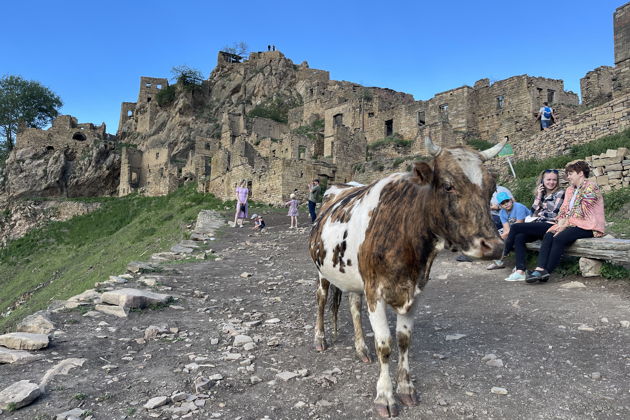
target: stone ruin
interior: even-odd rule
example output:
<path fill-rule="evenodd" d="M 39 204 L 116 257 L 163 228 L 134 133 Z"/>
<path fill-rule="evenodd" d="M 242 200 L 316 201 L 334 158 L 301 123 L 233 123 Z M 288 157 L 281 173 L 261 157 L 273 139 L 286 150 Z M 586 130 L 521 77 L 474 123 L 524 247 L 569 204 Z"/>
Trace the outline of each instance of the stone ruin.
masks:
<path fill-rule="evenodd" d="M 564 153 L 570 145 L 620 131 L 628 124 L 627 112 L 619 110 L 628 104 L 626 96 L 630 91 L 630 2 L 614 12 L 615 67 L 602 66 L 588 73 L 581 81 L 583 105 L 579 106 L 577 94 L 565 90 L 562 80 L 520 75 L 493 82 L 483 78 L 471 86 L 463 86 L 439 93 L 430 99 L 416 101 L 410 94 L 331 79 L 328 71 L 309 68 L 306 62 L 296 65 L 279 51 L 253 52 L 246 58 L 225 52 L 218 52 L 216 68 L 195 92 L 179 90 L 174 104 L 161 107 L 156 98 L 161 90 L 170 87 L 166 78 L 141 77 L 137 102 L 122 102 L 118 130 L 115 138 L 106 134 L 104 125 L 80 124 L 73 117 L 61 116 L 49 130 L 24 129 L 16 140 L 16 151 L 29 147 L 44 147 L 50 151 L 63 149 L 70 159 L 97 143 L 113 148 L 116 140 L 123 146 L 117 195 L 123 196 L 137 191 L 149 195 L 169 194 L 186 181 L 196 181 L 199 191 L 212 193 L 223 199 L 233 199 L 235 185 L 244 178 L 249 184 L 252 200 L 275 204 L 286 201 L 290 193 L 297 189 L 305 197 L 307 182 L 318 177 L 324 185 L 356 179 L 367 182 L 382 176 L 385 160 L 412 162 L 426 154 L 422 139 L 429 134 L 437 144 L 450 146 L 476 140 L 495 142 L 508 135 L 517 155 L 528 157 L 533 143 L 545 141 L 551 144 L 540 156 Z M 553 106 L 561 121 L 542 134 L 534 117 L 545 100 Z M 291 105 L 283 118 L 268 118 L 254 111 L 282 99 Z"/>

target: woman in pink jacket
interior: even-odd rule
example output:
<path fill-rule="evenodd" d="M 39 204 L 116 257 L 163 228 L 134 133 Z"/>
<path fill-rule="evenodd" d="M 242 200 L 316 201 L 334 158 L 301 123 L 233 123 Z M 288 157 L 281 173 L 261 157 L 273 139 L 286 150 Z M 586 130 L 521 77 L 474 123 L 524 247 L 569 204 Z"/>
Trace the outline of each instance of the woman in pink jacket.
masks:
<path fill-rule="evenodd" d="M 600 237 L 604 235 L 605 225 L 603 196 L 597 184 L 588 178 L 590 171 L 588 164 L 583 161 L 577 161 L 566 165 L 565 170 L 570 186 L 566 191 L 564 200 L 558 215 L 557 224 L 550 227 L 543 238 L 537 261 L 537 267 L 527 275 L 526 282 L 531 283 L 548 281 L 550 273 L 556 268 L 565 249 L 578 239 L 585 238 Z"/>

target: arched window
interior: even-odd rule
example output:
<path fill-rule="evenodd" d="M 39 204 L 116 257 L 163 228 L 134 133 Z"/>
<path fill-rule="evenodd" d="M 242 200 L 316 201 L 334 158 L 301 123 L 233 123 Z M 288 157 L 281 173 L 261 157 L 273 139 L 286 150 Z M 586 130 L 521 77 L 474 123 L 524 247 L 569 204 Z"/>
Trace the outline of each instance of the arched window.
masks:
<path fill-rule="evenodd" d="M 87 139 L 85 135 L 84 134 L 80 132 L 76 132 L 72 137 L 73 140 L 81 141 L 85 141 Z"/>

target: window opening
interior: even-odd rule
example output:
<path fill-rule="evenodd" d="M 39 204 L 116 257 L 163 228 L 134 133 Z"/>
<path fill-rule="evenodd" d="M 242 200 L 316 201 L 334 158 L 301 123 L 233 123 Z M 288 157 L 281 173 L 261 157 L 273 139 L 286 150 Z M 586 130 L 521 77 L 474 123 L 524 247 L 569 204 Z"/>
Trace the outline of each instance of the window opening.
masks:
<path fill-rule="evenodd" d="M 393 135 L 393 119 L 389 120 L 386 120 L 385 123 L 385 137 L 389 137 Z"/>
<path fill-rule="evenodd" d="M 504 97 L 505 96 L 501 95 L 497 97 L 497 109 L 503 109 L 504 107 Z"/>

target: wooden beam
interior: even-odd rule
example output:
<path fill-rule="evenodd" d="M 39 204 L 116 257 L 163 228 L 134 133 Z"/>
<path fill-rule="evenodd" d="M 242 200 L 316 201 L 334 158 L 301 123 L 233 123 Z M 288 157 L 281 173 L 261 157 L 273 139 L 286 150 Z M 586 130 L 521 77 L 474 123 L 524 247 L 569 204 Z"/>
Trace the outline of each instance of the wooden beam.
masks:
<path fill-rule="evenodd" d="M 590 238 L 588 239 L 579 239 L 573 244 L 565 250 L 565 254 L 568 255 L 609 261 L 621 264 L 630 264 L 630 240 L 609 238 Z M 527 244 L 527 248 L 531 250 L 540 250 L 541 241 L 536 241 Z"/>

